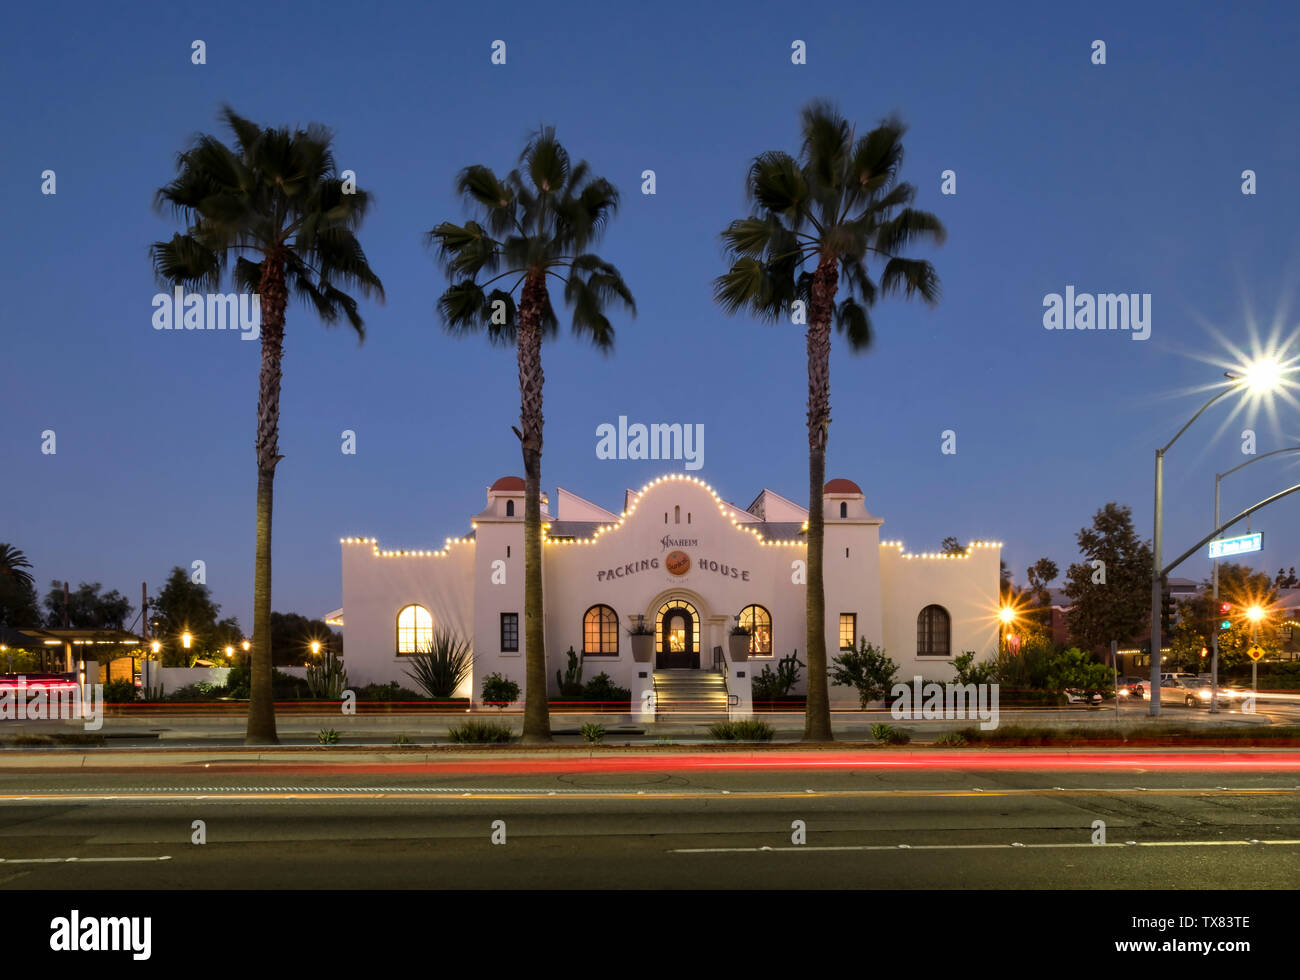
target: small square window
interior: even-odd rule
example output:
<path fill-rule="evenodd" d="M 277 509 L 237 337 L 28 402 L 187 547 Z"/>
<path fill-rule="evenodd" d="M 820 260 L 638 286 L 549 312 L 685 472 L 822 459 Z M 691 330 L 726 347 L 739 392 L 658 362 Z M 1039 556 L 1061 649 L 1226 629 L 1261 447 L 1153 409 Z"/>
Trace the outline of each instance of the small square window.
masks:
<path fill-rule="evenodd" d="M 518 613 L 500 613 L 501 652 L 518 652 Z"/>

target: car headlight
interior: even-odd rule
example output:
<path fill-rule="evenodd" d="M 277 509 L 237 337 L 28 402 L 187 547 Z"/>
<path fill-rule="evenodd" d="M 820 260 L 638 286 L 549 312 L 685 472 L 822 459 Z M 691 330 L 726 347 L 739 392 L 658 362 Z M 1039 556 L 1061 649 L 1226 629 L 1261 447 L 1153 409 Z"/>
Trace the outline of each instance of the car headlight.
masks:
<path fill-rule="evenodd" d="M 1198 696 L 1203 700 L 1209 700 L 1212 695 L 1210 690 L 1203 689 L 1198 692 Z"/>

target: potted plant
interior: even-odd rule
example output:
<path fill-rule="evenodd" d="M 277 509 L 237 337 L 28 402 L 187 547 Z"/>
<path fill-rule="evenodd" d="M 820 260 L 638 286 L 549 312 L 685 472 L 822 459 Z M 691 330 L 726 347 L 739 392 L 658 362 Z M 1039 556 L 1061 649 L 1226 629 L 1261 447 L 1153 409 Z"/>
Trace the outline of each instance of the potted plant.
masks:
<path fill-rule="evenodd" d="M 654 630 L 646 624 L 644 616 L 635 616 L 632 628 L 627 631 L 630 639 L 634 660 L 641 663 L 646 663 L 650 661 L 653 655 L 654 639 Z"/>
<path fill-rule="evenodd" d="M 729 649 L 730 659 L 734 662 L 746 662 L 751 642 L 751 629 L 738 623 L 730 630 L 729 643 Z"/>

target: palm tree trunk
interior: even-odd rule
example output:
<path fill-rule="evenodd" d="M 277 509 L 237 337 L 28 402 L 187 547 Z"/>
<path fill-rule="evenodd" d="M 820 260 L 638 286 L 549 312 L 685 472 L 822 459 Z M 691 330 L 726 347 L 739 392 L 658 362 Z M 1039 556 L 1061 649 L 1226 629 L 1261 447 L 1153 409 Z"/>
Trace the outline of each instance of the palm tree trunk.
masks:
<path fill-rule="evenodd" d="M 545 649 L 540 498 L 543 433 L 543 373 L 541 361 L 541 316 L 546 303 L 545 282 L 541 274 L 531 273 L 525 281 L 518 316 L 517 354 L 521 400 L 520 436 L 525 472 L 524 552 L 525 562 L 525 707 L 523 729 L 523 742 L 551 742 Z"/>
<path fill-rule="evenodd" d="M 809 390 L 807 419 L 809 439 L 809 513 L 807 537 L 806 636 L 809 678 L 805 717 L 805 741 L 825 742 L 834 740 L 830 722 L 823 571 L 825 458 L 830 419 L 829 388 L 830 325 L 838 279 L 838 269 L 834 256 L 823 256 L 814 275 L 807 333 L 807 351 Z"/>
<path fill-rule="evenodd" d="M 263 262 L 259 293 L 262 316 L 261 331 L 261 360 L 256 448 L 258 473 L 257 487 L 254 604 L 254 626 L 251 651 L 250 698 L 245 744 L 278 744 L 272 686 L 271 612 L 273 484 L 276 466 L 282 457 L 278 454 L 278 424 L 285 314 L 287 295 L 284 279 L 284 258 L 272 252 Z"/>

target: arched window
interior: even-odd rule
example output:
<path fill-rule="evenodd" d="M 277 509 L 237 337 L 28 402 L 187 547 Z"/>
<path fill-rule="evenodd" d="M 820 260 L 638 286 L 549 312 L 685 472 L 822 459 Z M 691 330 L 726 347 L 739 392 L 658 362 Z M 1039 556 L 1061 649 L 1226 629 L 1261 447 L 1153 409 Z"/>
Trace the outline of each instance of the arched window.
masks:
<path fill-rule="evenodd" d="M 514 501 L 509 499 L 506 503 L 506 516 L 510 517 L 514 517 Z"/>
<path fill-rule="evenodd" d="M 749 656 L 772 656 L 772 638 L 771 617 L 769 611 L 761 605 L 749 605 L 742 610 L 739 616 L 739 625 L 750 630 Z"/>
<path fill-rule="evenodd" d="M 840 502 L 840 518 L 847 518 L 847 502 Z"/>
<path fill-rule="evenodd" d="M 950 657 L 950 616 L 944 608 L 938 605 L 932 604 L 922 609 L 917 619 L 917 656 L 940 657 Z"/>
<path fill-rule="evenodd" d="M 412 604 L 404 607 L 399 611 L 397 619 L 397 654 L 402 655 L 421 653 L 433 640 L 433 621 L 430 612 L 422 605 Z"/>
<path fill-rule="evenodd" d="M 674 505 L 674 523 L 680 524 L 680 505 Z"/>
<path fill-rule="evenodd" d="M 590 608 L 584 616 L 584 637 L 583 652 L 584 656 L 595 655 L 616 655 L 619 651 L 618 616 L 612 608 L 606 605 L 597 605 Z"/>

